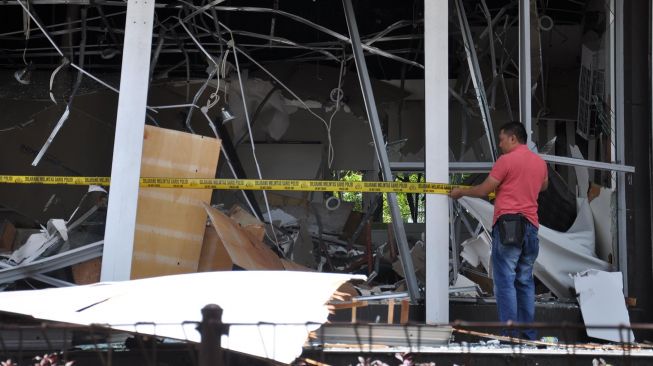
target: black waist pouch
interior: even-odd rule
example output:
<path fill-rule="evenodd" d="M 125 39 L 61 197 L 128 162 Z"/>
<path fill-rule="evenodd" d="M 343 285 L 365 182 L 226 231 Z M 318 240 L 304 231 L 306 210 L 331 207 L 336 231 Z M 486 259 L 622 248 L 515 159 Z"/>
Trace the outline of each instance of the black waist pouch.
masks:
<path fill-rule="evenodd" d="M 498 218 L 497 223 L 501 242 L 505 245 L 509 245 L 518 247 L 522 247 L 526 229 L 527 220 L 522 214 L 504 214 Z"/>

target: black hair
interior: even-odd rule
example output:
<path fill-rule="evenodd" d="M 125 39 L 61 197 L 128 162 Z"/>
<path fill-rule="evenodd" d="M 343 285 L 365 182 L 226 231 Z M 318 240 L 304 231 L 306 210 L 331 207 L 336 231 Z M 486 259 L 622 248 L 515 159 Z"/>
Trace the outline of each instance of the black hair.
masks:
<path fill-rule="evenodd" d="M 524 144 L 526 143 L 527 137 L 526 129 L 522 123 L 517 121 L 513 121 L 505 124 L 501 126 L 500 131 L 507 135 L 514 135 L 519 143 Z"/>

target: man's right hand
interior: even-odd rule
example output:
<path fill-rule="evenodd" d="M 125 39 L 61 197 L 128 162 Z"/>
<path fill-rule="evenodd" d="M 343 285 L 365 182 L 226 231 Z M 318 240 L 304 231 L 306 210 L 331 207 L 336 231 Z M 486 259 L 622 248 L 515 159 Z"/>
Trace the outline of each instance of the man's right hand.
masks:
<path fill-rule="evenodd" d="M 463 197 L 463 190 L 459 188 L 453 188 L 449 193 L 449 197 L 456 200 L 462 197 Z"/>

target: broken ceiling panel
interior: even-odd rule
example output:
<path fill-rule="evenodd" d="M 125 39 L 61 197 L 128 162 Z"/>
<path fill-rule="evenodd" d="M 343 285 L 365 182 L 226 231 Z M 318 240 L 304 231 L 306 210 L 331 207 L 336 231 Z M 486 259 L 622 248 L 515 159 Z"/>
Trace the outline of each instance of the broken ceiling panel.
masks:
<path fill-rule="evenodd" d="M 635 339 L 632 330 L 628 329 L 630 322 L 629 316 L 624 299 L 622 272 L 607 272 L 595 270 L 589 270 L 574 276 L 574 283 L 584 322 L 586 326 L 611 326 L 615 327 L 624 326 L 626 329 L 588 328 L 586 330 L 588 336 L 613 342 L 628 343 L 634 343 Z"/>

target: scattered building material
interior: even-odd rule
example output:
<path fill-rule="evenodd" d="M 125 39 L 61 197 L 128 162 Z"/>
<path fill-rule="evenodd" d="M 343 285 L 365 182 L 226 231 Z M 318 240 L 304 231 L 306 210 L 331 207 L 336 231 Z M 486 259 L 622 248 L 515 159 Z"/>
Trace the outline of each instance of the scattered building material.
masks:
<path fill-rule="evenodd" d="M 429 327 L 406 325 L 374 324 L 362 324 L 358 325 L 346 324 L 328 324 L 323 326 L 312 334 L 312 343 L 323 345 L 338 345 L 344 348 L 354 348 L 367 351 L 371 348 L 385 347 L 404 346 L 407 344 L 413 344 L 425 347 L 435 347 L 448 344 L 452 331 L 452 327 L 448 326 L 429 326 Z"/>
<path fill-rule="evenodd" d="M 229 210 L 228 216 L 237 223 L 244 229 L 252 234 L 258 241 L 263 241 L 265 234 L 265 224 L 239 206 L 235 205 Z"/>
<path fill-rule="evenodd" d="M 217 234 L 220 244 L 223 245 L 231 260 L 238 267 L 248 270 L 283 270 L 284 267 L 279 257 L 267 246 L 258 240 L 250 233 L 243 229 L 231 219 L 217 209 L 205 204 L 204 207 Z"/>
<path fill-rule="evenodd" d="M 463 249 L 460 256 L 473 267 L 483 266 L 487 273 L 491 273 L 490 259 L 491 249 L 491 240 L 490 235 L 483 230 L 478 236 L 470 238 L 462 243 L 461 245 Z"/>
<path fill-rule="evenodd" d="M 413 262 L 415 275 L 421 284 L 425 284 L 426 278 L 426 250 L 425 245 L 422 241 L 418 241 L 411 249 L 410 252 Z M 401 261 L 397 260 L 392 265 L 393 270 L 400 276 L 405 278 L 404 272 L 401 263 Z"/>
<path fill-rule="evenodd" d="M 133 279 L 169 274 L 197 272 L 205 227 L 206 213 L 201 203 L 210 201 L 212 191 L 208 189 L 175 189 L 141 188 L 139 194 L 131 273 Z M 142 177 L 193 178 L 214 178 L 216 171 L 220 150 L 220 140 L 151 126 L 145 126 L 141 172 Z"/>
<path fill-rule="evenodd" d="M 0 225 L 0 252 L 9 252 L 13 251 L 13 246 L 14 240 L 16 236 L 16 229 L 14 225 L 8 220 L 4 220 Z"/>
<path fill-rule="evenodd" d="M 315 252 L 316 247 L 313 242 L 311 235 L 307 228 L 306 220 L 299 220 L 299 229 L 292 247 L 291 258 L 294 262 L 312 268 L 316 268 L 320 255 L 319 251 Z"/>
<path fill-rule="evenodd" d="M 627 343 L 634 343 L 635 339 L 631 329 L 618 329 L 619 326 L 630 327 L 630 321 L 623 293 L 623 281 L 621 272 L 607 272 L 596 270 L 588 270 L 574 276 L 574 283 L 585 325 L 588 326 L 587 331 L 588 336 L 614 342 Z M 612 326 L 613 328 L 594 328 L 590 326 Z"/>
<path fill-rule="evenodd" d="M 579 199 L 577 218 L 571 228 L 566 232 L 558 232 L 541 225 L 539 231 L 540 251 L 534 267 L 534 275 L 541 281 L 559 298 L 570 298 L 574 296 L 569 290 L 573 285 L 573 281 L 570 275 L 592 269 L 607 271 L 612 270 L 612 265 L 596 257 L 594 246 L 594 225 L 589 205 L 586 199 Z M 483 225 L 487 233 L 491 232 L 492 227 L 493 205 L 482 199 L 464 197 L 458 201 Z"/>
<path fill-rule="evenodd" d="M 103 240 L 95 243 L 90 244 L 48 257 L 36 260 L 32 262 L 14 266 L 2 263 L 0 267 L 4 267 L 0 271 L 0 284 L 5 283 L 9 283 L 20 279 L 32 277 L 36 275 L 46 273 L 63 268 L 95 258 L 102 256 Z"/>

